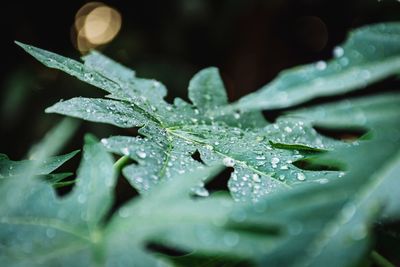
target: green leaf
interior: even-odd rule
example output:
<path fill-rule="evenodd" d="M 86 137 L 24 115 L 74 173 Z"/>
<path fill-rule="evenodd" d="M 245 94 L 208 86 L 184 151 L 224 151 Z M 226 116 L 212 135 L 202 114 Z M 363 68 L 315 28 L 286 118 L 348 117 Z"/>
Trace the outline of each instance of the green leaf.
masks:
<path fill-rule="evenodd" d="M 142 193 L 146 193 L 162 180 L 199 168 L 203 165 L 190 156 L 199 151 L 203 162 L 207 164 L 222 163 L 235 169 L 228 184 L 234 199 L 244 201 L 256 201 L 268 193 L 287 189 L 299 185 L 338 177 L 339 173 L 331 171 L 317 171 L 303 170 L 291 164 L 305 155 L 310 151 L 273 147 L 270 143 L 285 143 L 290 145 L 307 146 L 311 150 L 330 149 L 343 144 L 320 135 L 313 129 L 312 125 L 296 119 L 281 119 L 273 124 L 268 124 L 260 112 L 250 112 L 242 114 L 238 112 L 219 114 L 216 118 L 212 114 L 221 107 L 227 104 L 227 95 L 221 78 L 216 68 L 209 68 L 199 72 L 189 83 L 189 97 L 193 105 L 177 98 L 172 106 L 163 99 L 166 94 L 165 87 L 159 82 L 135 77 L 133 72 L 96 52 L 84 57 L 85 67 L 81 67 L 81 77 L 88 73 L 103 77 L 119 86 L 119 90 L 109 89 L 112 100 L 77 98 L 57 103 L 46 110 L 87 120 L 112 124 L 121 127 L 143 126 L 138 132 L 143 136 L 133 137 L 112 137 L 102 141 L 111 152 L 131 157 L 135 163 L 125 167 L 123 173 L 134 187 Z M 64 59 L 58 61 L 59 56 L 40 49 L 20 44 L 26 50 L 40 61 L 48 65 L 46 59 L 57 60 L 57 68 L 71 74 L 70 70 L 78 63 Z M 200 195 L 205 196 L 209 193 L 203 188 L 203 181 L 198 181 L 198 185 L 193 190 Z"/>
<path fill-rule="evenodd" d="M 22 173 L 13 179 L 6 179 L 1 183 L 0 190 L 6 201 L 0 210 L 0 224 L 2 225 L 0 233 L 1 246 L 0 261 L 6 266 L 58 266 L 62 263 L 77 266 L 90 266 L 92 261 L 90 255 L 90 251 L 100 250 L 98 229 L 112 202 L 112 194 L 115 182 L 111 157 L 104 150 L 102 146 L 87 139 L 82 163 L 78 173 L 78 182 L 72 193 L 62 199 L 58 198 L 52 188 L 46 182 L 27 177 Z"/>
<path fill-rule="evenodd" d="M 50 111 L 126 127 L 141 126 L 137 137 L 118 136 L 102 139 L 102 145 L 88 136 L 76 185 L 71 193 L 59 198 L 50 184 L 36 178 L 37 163 L 32 163 L 36 168 L 24 168 L 10 179 L 3 179 L 0 184 L 0 225 L 0 262 L 6 266 L 178 266 L 183 262 L 161 252 L 151 252 L 148 244 L 158 244 L 184 253 L 186 258 L 199 259 L 199 263 L 218 258 L 218 265 L 237 262 L 258 266 L 360 266 L 363 256 L 369 253 L 374 238 L 372 229 L 375 222 L 385 223 L 400 219 L 399 189 L 400 157 L 400 94 L 389 94 L 352 99 L 289 112 L 272 123 L 265 122 L 260 112 L 246 112 L 263 108 L 279 108 L 309 100 L 313 97 L 341 93 L 398 72 L 398 24 L 391 23 L 365 27 L 355 31 L 342 49 L 336 48 L 336 58 L 317 74 L 314 67 L 303 67 L 288 74 L 271 92 L 268 99 L 257 93 L 232 106 L 228 106 L 222 80 L 215 68 L 203 70 L 189 84 L 189 97 L 193 104 L 177 98 L 172 105 L 163 100 L 167 89 L 156 81 L 137 78 L 132 71 L 96 52 L 86 55 L 84 65 L 40 49 L 20 44 L 27 51 L 49 66 L 61 69 L 107 91 L 113 100 L 75 99 L 55 104 Z M 131 183 L 143 194 L 129 201 L 111 213 L 116 174 L 123 164 L 115 164 L 106 150 L 122 155 L 134 161 L 121 170 Z M 369 136 L 350 143 L 345 143 L 322 136 L 313 129 L 314 125 L 338 129 L 363 128 Z M 228 183 L 233 199 L 223 193 L 208 193 L 202 185 L 223 169 L 223 165 L 234 169 Z M 320 166 L 338 166 L 347 172 L 302 170 L 294 163 L 303 159 Z M 320 76 L 326 86 L 320 87 L 309 82 Z M 47 142 L 42 151 L 51 151 L 53 142 Z M 281 90 L 286 91 L 291 101 L 282 100 Z M 202 163 L 191 157 L 197 150 L 200 154 Z M 97 112 L 93 114 L 82 108 L 85 104 Z M 0 162 L 9 162 L 5 155 L 0 155 Z M 248 104 L 251 98 L 256 102 L 253 108 Z M 117 110 L 106 110 L 113 103 Z M 84 78 L 88 72 L 94 80 Z M 243 113 L 236 109 L 242 104 Z M 121 118 L 130 122 L 121 123 Z M 112 86 L 103 82 L 105 78 Z M 323 63 L 317 63 L 320 70 Z M 193 193 L 204 197 L 194 197 Z"/>
<path fill-rule="evenodd" d="M 211 110 L 227 104 L 228 100 L 223 82 L 219 74 L 218 69 L 214 68 L 208 68 L 201 71 L 194 76 L 190 82 L 188 90 L 189 98 L 196 107 L 203 110 Z"/>
<path fill-rule="evenodd" d="M 400 38 L 400 23 L 394 22 L 392 23 L 384 23 L 367 26 L 354 30 L 349 35 L 347 40 L 343 45 L 336 47 L 333 53 L 335 57 L 331 60 L 327 62 L 322 61 L 315 63 L 298 67 L 284 71 L 274 80 L 257 91 L 244 97 L 232 105 L 226 110 L 237 109 L 244 111 L 284 108 L 299 104 L 318 97 L 334 95 L 364 88 L 370 84 L 390 76 L 395 75 L 400 73 L 400 48 L 398 45 Z"/>
<path fill-rule="evenodd" d="M 335 103 L 326 104 L 299 110 L 291 111 L 289 115 L 312 121 L 313 124 L 324 127 L 349 128 L 373 128 L 377 125 L 381 126 L 388 124 L 392 126 L 394 122 L 399 121 L 400 103 L 400 94 L 391 93 L 374 96 L 343 100 Z"/>
<path fill-rule="evenodd" d="M 2 154 L 0 160 L 0 178 L 7 178 L 21 175 L 25 173 L 33 166 L 39 166 L 35 170 L 35 175 L 45 175 L 49 174 L 58 168 L 62 165 L 67 161 L 76 155 L 80 151 L 75 151 L 64 155 L 52 157 L 39 161 L 33 160 L 13 161 L 9 159 L 6 155 Z"/>
<path fill-rule="evenodd" d="M 92 121 L 112 124 L 116 126 L 126 128 L 143 126 L 146 120 L 140 112 L 135 111 L 131 105 L 121 102 L 112 100 L 84 98 L 81 97 L 75 98 L 62 102 L 60 102 L 47 109 L 46 112 L 51 113 L 53 112 Z"/>

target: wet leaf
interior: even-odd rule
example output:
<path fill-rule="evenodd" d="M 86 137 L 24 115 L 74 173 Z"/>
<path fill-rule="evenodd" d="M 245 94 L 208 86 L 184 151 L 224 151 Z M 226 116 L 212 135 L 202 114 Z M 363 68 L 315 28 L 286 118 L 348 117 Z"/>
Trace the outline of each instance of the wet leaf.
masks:
<path fill-rule="evenodd" d="M 193 104 L 188 103 L 181 99 L 175 99 L 174 104 L 170 104 L 165 101 L 166 89 L 161 83 L 153 80 L 137 78 L 133 72 L 101 54 L 94 52 L 84 57 L 85 64 L 79 63 L 40 49 L 19 43 L 26 51 L 48 66 L 62 70 L 111 93 L 112 100 L 103 99 L 75 98 L 57 103 L 46 110 L 87 120 L 112 124 L 121 127 L 142 127 L 139 131 L 141 136 L 133 137 L 112 137 L 101 141 L 111 152 L 131 157 L 136 162 L 123 168 L 123 173 L 134 187 L 142 193 L 146 193 L 162 180 L 200 168 L 202 164 L 191 157 L 196 151 L 200 152 L 202 161 L 208 164 L 220 163 L 235 168 L 228 185 L 233 197 L 239 201 L 257 201 L 268 193 L 288 189 L 301 184 L 313 183 L 322 179 L 335 179 L 340 173 L 332 171 L 314 171 L 301 169 L 291 164 L 313 151 L 328 150 L 344 144 L 319 135 L 313 128 L 311 124 L 294 118 L 280 119 L 274 124 L 267 123 L 260 112 L 250 112 L 244 113 L 236 112 L 213 114 L 228 103 L 225 87 L 217 69 L 209 68 L 201 71 L 193 77 L 189 84 L 189 98 Z M 192 190 L 201 197 L 209 195 L 202 180 Z M 112 88 L 105 89 L 104 79 L 113 84 Z M 286 146 L 273 146 L 269 143 L 289 144 L 291 150 Z M 295 150 L 295 146 L 300 147 L 308 146 L 308 150 L 301 149 Z M 84 78 L 91 74 L 91 79 Z"/>
<path fill-rule="evenodd" d="M 34 160 L 12 161 L 5 155 L 1 153 L 0 162 L 0 178 L 8 178 L 21 175 L 27 172 L 31 168 L 37 164 L 37 168 L 35 168 L 35 175 L 46 175 L 51 173 L 62 165 L 67 161 L 77 154 L 80 151 L 75 151 L 68 154 L 60 156 L 51 157 L 47 159 L 41 160 L 40 161 Z"/>
<path fill-rule="evenodd" d="M 244 97 L 232 105 L 229 109 L 237 109 L 245 111 L 284 108 L 299 104 L 318 97 L 328 96 L 340 94 L 355 90 L 364 88 L 368 85 L 385 78 L 399 74 L 400 70 L 400 47 L 397 45 L 400 38 L 400 25 L 397 21 L 392 23 L 384 23 L 367 26 L 355 30 L 350 33 L 346 42 L 334 49 L 333 54 L 334 58 L 326 62 L 322 61 L 307 65 L 296 67 L 292 69 L 283 71 L 277 78 L 257 91 Z"/>

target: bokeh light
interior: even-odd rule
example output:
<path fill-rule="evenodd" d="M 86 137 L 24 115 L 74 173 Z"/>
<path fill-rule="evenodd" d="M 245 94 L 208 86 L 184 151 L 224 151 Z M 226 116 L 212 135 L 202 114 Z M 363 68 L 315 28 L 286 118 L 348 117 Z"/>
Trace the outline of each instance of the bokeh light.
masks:
<path fill-rule="evenodd" d="M 76 48 L 83 54 L 102 45 L 109 43 L 114 39 L 120 30 L 122 22 L 120 13 L 115 9 L 100 2 L 89 2 L 80 8 L 76 14 L 73 30 L 73 42 Z"/>

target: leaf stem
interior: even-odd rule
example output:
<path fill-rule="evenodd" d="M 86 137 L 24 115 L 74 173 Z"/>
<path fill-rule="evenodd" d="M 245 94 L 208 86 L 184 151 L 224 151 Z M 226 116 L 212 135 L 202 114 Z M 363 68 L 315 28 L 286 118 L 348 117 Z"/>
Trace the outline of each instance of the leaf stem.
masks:
<path fill-rule="evenodd" d="M 123 156 L 117 160 L 114 164 L 113 166 L 115 170 L 118 174 L 121 172 L 122 168 L 126 166 L 129 161 L 130 158 L 127 156 Z"/>
<path fill-rule="evenodd" d="M 377 266 L 382 267 L 396 267 L 392 263 L 380 254 L 377 251 L 373 250 L 370 256 L 372 260 Z"/>

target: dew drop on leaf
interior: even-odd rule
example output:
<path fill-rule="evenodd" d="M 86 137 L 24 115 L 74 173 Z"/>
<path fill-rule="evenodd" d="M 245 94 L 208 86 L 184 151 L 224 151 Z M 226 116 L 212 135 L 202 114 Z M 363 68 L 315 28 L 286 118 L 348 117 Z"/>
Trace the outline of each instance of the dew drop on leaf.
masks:
<path fill-rule="evenodd" d="M 336 47 L 335 47 L 333 51 L 334 57 L 338 58 L 343 56 L 344 54 L 344 49 L 342 47 L 338 46 Z"/>
<path fill-rule="evenodd" d="M 298 172 L 296 176 L 299 181 L 303 181 L 307 178 L 306 177 L 303 173 L 299 172 L 299 174 Z"/>
<path fill-rule="evenodd" d="M 228 167 L 233 167 L 235 164 L 235 160 L 229 157 L 225 157 L 223 160 L 223 164 Z"/>
<path fill-rule="evenodd" d="M 137 151 L 136 153 L 138 157 L 142 159 L 146 158 L 147 154 L 143 151 Z"/>
<path fill-rule="evenodd" d="M 327 66 L 327 63 L 324 61 L 318 61 L 315 66 L 317 66 L 315 67 L 319 70 L 325 70 Z"/>

